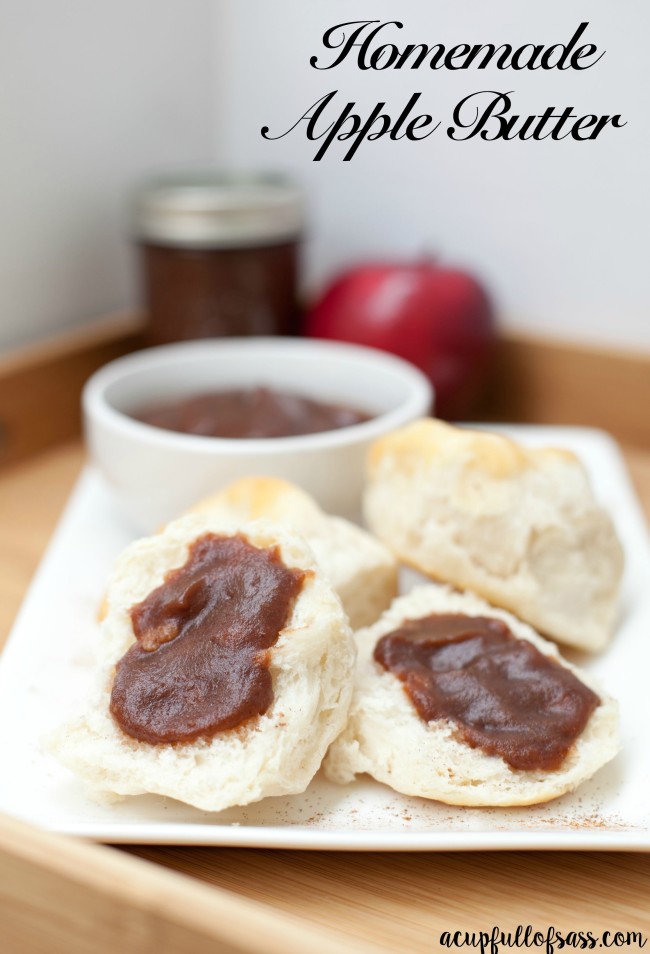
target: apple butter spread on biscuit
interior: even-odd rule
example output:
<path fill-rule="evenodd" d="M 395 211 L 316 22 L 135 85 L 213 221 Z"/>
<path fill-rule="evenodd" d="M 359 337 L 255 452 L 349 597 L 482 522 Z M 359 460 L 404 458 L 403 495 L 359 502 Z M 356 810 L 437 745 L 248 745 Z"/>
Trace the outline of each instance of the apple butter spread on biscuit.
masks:
<path fill-rule="evenodd" d="M 599 697 L 569 670 L 524 639 L 515 638 L 505 623 L 498 618 L 443 613 L 405 621 L 400 627 L 379 639 L 374 650 L 374 660 L 400 679 L 419 716 L 425 721 L 448 720 L 454 725 L 457 738 L 472 747 L 502 758 L 512 769 L 553 771 L 560 767 L 600 702 Z"/>
<path fill-rule="evenodd" d="M 149 743 L 187 742 L 237 727 L 268 710 L 274 698 L 268 655 L 288 621 L 305 577 L 305 571 L 284 566 L 277 547 L 257 548 L 240 536 L 228 537 L 206 532 L 190 545 L 186 564 L 167 573 L 163 583 L 129 611 L 136 641 L 117 664 L 109 711 L 123 731 L 135 739 Z"/>
<path fill-rule="evenodd" d="M 370 414 L 348 406 L 323 402 L 292 393 L 287 393 L 265 387 L 203 393 L 137 411 L 132 414 L 135 419 L 157 427 L 181 433 L 222 438 L 256 439 L 306 435 L 339 429 L 370 420 Z"/>

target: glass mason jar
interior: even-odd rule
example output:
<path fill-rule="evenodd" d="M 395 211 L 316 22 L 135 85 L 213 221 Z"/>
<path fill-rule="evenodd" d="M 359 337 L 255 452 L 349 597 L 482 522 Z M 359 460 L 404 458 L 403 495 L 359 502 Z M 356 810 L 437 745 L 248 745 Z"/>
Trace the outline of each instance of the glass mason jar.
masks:
<path fill-rule="evenodd" d="M 135 229 L 142 253 L 145 304 L 148 314 L 147 339 L 151 345 L 181 340 L 208 337 L 288 334 L 295 331 L 297 304 L 297 275 L 299 242 L 303 228 L 303 203 L 300 191 L 287 179 L 273 175 L 245 175 L 204 171 L 153 179 L 138 192 L 135 208 Z"/>

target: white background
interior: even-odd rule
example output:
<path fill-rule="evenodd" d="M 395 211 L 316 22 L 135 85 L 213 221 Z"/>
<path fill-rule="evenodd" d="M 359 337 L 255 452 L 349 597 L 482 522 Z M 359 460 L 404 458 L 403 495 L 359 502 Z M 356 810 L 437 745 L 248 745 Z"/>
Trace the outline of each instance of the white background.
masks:
<path fill-rule="evenodd" d="M 113 0 L 112 5 L 85 0 L 0 0 L 0 73 L 2 252 L 0 259 L 0 347 L 131 304 L 138 297 L 125 213 L 127 190 L 144 171 L 180 161 L 213 159 L 238 165 L 289 168 L 306 187 L 310 202 L 310 235 L 306 259 L 306 290 L 313 294 L 336 269 L 367 257 L 400 258 L 428 252 L 477 272 L 493 292 L 503 323 L 526 331 L 650 350 L 649 212 L 650 92 L 644 45 L 650 32 L 650 5 L 642 0 L 551 0 L 533 5 L 516 0 L 326 0 Z M 583 72 L 440 70 L 361 72 L 352 60 L 331 71 L 316 71 L 308 65 L 311 54 L 326 54 L 320 41 L 325 28 L 347 19 L 402 19 L 405 28 L 393 34 L 397 43 L 566 43 L 582 19 L 591 21 L 586 38 L 607 53 L 597 65 Z M 573 105 L 578 113 L 622 113 L 628 124 L 623 130 L 606 129 L 595 142 L 451 142 L 443 133 L 457 101 L 480 89 L 512 90 L 517 113 L 541 113 L 545 107 Z M 352 162 L 342 162 L 340 145 L 318 163 L 311 161 L 317 147 L 299 130 L 276 142 L 264 142 L 260 127 L 283 133 L 316 99 L 336 88 L 339 105 L 352 100 L 367 114 L 380 99 L 396 115 L 414 91 L 422 91 L 422 105 L 444 123 L 435 134 L 419 143 L 380 141 L 363 144 Z"/>
<path fill-rule="evenodd" d="M 125 210 L 127 192 L 142 174 L 157 166 L 208 156 L 213 138 L 211 125 L 213 38 L 210 29 L 212 8 L 210 0 L 0 0 L 0 345 L 12 345 L 129 305 L 136 296 L 135 265 Z"/>

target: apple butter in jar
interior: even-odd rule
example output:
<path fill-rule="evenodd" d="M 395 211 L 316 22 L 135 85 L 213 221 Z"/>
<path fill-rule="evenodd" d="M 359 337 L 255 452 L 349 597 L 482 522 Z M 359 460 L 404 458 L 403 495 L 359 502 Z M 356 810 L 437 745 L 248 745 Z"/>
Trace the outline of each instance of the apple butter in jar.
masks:
<path fill-rule="evenodd" d="M 147 343 L 161 344 L 180 340 L 211 337 L 291 334 L 295 329 L 297 305 L 297 275 L 299 242 L 303 227 L 303 205 L 301 193 L 289 180 L 277 175 L 248 175 L 203 171 L 154 179 L 142 188 L 136 200 L 135 225 L 143 259 L 145 304 L 148 312 Z"/>

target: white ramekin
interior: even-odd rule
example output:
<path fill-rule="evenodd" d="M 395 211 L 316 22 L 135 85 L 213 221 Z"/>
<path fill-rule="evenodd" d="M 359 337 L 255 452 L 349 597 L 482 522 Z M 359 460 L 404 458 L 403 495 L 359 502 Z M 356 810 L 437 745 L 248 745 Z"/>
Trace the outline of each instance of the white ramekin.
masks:
<path fill-rule="evenodd" d="M 230 338 L 185 342 L 137 352 L 109 363 L 90 378 L 83 392 L 84 423 L 89 451 L 128 518 L 140 530 L 150 531 L 179 514 L 200 498 L 243 476 L 272 475 L 293 481 L 313 495 L 328 512 L 351 516 L 359 514 L 365 453 L 374 439 L 431 412 L 433 397 L 431 385 L 420 371 L 403 360 L 376 350 L 342 343 L 307 339 L 273 338 Z M 377 415 L 367 422 L 319 434 L 271 439 L 226 439 L 182 434 L 147 425 L 130 417 L 128 413 L 152 404 L 205 391 L 258 386 L 266 385 L 323 400 L 348 404 Z"/>

